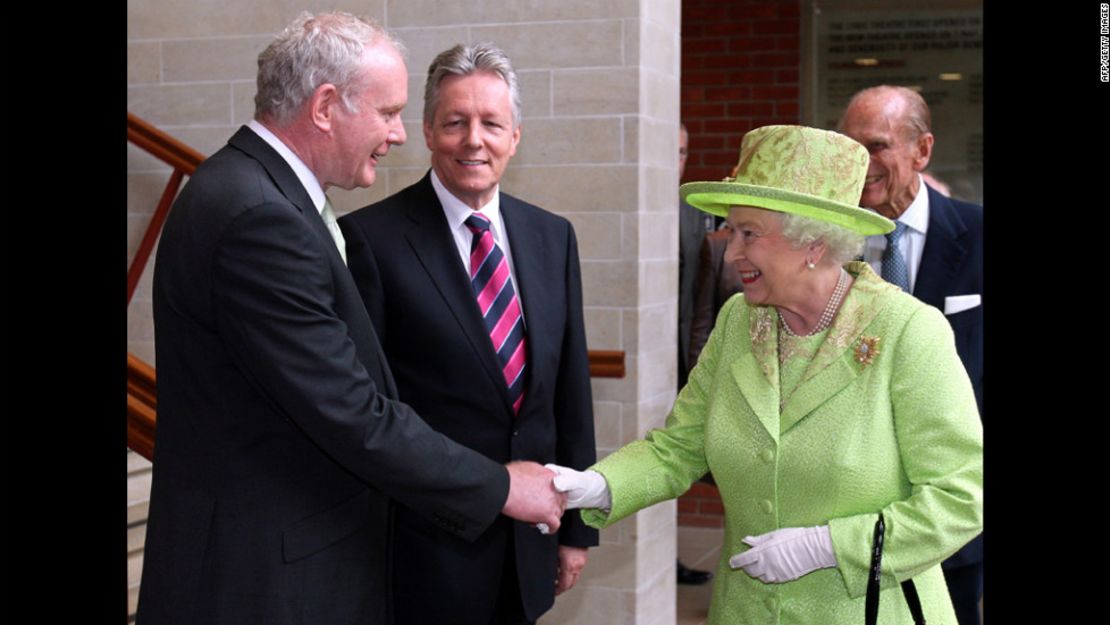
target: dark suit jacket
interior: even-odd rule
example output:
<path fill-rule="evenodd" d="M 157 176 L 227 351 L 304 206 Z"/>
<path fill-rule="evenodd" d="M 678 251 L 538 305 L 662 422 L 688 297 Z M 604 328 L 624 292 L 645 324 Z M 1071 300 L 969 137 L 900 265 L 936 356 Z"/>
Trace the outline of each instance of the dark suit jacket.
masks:
<path fill-rule="evenodd" d="M 929 223 L 913 295 L 922 301 L 944 311 L 946 296 L 983 294 L 983 207 L 946 197 L 927 186 L 929 197 Z M 981 417 L 983 416 L 983 305 L 946 316 L 954 332 L 957 350 L 971 380 Z M 982 561 L 982 542 L 981 535 L 944 562 L 945 569 Z"/>
<path fill-rule="evenodd" d="M 686 385 L 689 370 L 694 365 L 688 359 L 695 292 L 695 281 L 698 268 L 698 256 L 702 240 L 707 232 L 712 231 L 712 216 L 680 200 L 678 213 L 679 229 L 679 285 L 678 308 L 678 360 L 677 369 L 679 390 Z"/>
<path fill-rule="evenodd" d="M 347 243 L 349 264 L 396 375 L 400 397 L 419 411 L 436 430 L 498 462 L 521 459 L 556 463 L 582 470 L 595 463 L 596 453 L 577 246 L 573 228 L 567 220 L 502 193 L 499 202 L 510 243 L 527 332 L 526 392 L 519 416 L 513 416 L 504 379 L 438 198 L 427 174 L 421 181 L 384 200 L 340 219 Z M 514 549 L 522 600 L 528 619 L 535 620 L 553 604 L 557 543 L 583 547 L 597 545 L 597 531 L 586 527 L 578 514 L 565 514 L 558 537 L 541 535 L 534 527 L 506 519 L 485 532 L 474 544 L 464 542 L 404 507 L 398 507 L 394 563 L 398 622 L 486 624 L 491 617 L 508 548 Z"/>
<path fill-rule="evenodd" d="M 395 386 L 357 289 L 309 196 L 284 160 L 252 131 L 244 127 L 198 169 L 177 200 L 161 235 L 155 270 L 153 303 L 157 346 L 158 426 L 138 620 L 152 625 L 336 623 L 377 625 L 388 621 L 389 497 L 426 516 L 431 527 L 473 541 L 496 519 L 507 495 L 508 476 L 504 468 L 432 431 L 411 408 L 396 401 Z"/>
<path fill-rule="evenodd" d="M 688 356 L 690 368 L 694 366 L 715 324 L 717 313 L 726 301 L 733 295 L 743 291 L 743 284 L 735 267 L 724 261 L 724 253 L 727 247 L 730 230 L 724 229 L 706 234 L 701 246 L 695 284 L 695 297 L 690 332 L 690 342 Z"/>

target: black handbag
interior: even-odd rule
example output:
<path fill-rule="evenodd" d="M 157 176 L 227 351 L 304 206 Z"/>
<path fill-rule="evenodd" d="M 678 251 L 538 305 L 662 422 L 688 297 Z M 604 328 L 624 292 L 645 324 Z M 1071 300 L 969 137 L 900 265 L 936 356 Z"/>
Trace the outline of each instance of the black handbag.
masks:
<path fill-rule="evenodd" d="M 865 625 L 876 625 L 879 602 L 879 590 L 881 575 L 881 562 L 883 545 L 885 533 L 885 522 L 881 512 L 874 528 L 870 573 L 867 586 L 865 600 Z M 919 597 L 912 579 L 908 579 L 900 584 L 915 625 L 926 625 Z"/>

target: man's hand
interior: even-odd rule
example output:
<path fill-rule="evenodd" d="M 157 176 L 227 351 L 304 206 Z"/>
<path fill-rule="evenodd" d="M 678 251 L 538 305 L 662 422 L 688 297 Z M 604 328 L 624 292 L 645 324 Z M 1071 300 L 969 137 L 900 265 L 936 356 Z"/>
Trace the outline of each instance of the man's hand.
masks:
<path fill-rule="evenodd" d="M 508 497 L 502 509 L 505 515 L 521 521 L 536 524 L 543 524 L 550 530 L 544 533 L 553 533 L 559 529 L 561 517 L 565 509 L 566 496 L 555 489 L 553 483 L 555 473 L 534 462 L 524 461 L 514 461 L 506 465 L 510 478 L 510 485 Z"/>
<path fill-rule="evenodd" d="M 558 550 L 558 566 L 555 590 L 556 596 L 572 588 L 576 583 L 587 562 L 589 551 L 585 548 L 559 545 Z"/>

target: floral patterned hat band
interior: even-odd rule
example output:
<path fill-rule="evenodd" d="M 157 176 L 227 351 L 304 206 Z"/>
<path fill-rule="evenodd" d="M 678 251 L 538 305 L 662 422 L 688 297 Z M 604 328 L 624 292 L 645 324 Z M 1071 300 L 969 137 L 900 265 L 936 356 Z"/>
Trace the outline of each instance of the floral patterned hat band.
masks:
<path fill-rule="evenodd" d="M 773 125 L 757 128 L 747 133 L 742 142 L 735 178 L 727 178 L 722 181 L 689 182 L 680 186 L 680 195 L 687 203 L 706 212 L 724 217 L 731 206 L 748 206 L 789 213 L 838 225 L 864 235 L 884 234 L 894 229 L 894 223 L 878 214 L 858 206 L 869 164 L 869 153 L 861 144 L 840 133 L 802 126 Z"/>

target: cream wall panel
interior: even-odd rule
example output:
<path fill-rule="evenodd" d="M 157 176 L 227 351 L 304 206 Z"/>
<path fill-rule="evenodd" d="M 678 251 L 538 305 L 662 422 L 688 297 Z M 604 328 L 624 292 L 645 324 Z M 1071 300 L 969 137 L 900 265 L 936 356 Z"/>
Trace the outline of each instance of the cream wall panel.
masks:
<path fill-rule="evenodd" d="M 161 42 L 129 42 L 127 46 L 127 81 L 128 85 L 142 83 L 156 83 L 161 81 Z"/>
<path fill-rule="evenodd" d="M 637 186 L 637 168 L 621 164 L 597 165 L 557 165 L 547 166 L 543 164 L 524 166 L 514 160 L 502 180 L 502 189 L 555 212 L 623 212 L 636 210 Z"/>
<path fill-rule="evenodd" d="M 523 125 L 521 140 L 512 164 L 593 163 L 618 163 L 621 158 L 621 122 L 619 118 L 580 117 L 568 118 L 530 119 Z"/>
<path fill-rule="evenodd" d="M 554 85 L 552 92 L 554 96 L 553 106 L 556 115 L 605 115 L 635 113 L 639 106 L 639 91 L 637 75 L 625 67 L 611 68 L 553 71 Z"/>
<path fill-rule="evenodd" d="M 272 36 L 268 34 L 263 36 L 202 38 L 166 41 L 162 45 L 162 80 L 169 83 L 220 80 L 253 80 L 257 74 L 257 57 L 271 41 Z"/>
<path fill-rule="evenodd" d="M 326 2 L 310 0 L 131 0 L 127 4 L 127 34 L 129 39 L 160 39 L 252 34 L 275 33 L 285 26 L 304 10 L 317 11 L 338 9 L 383 20 L 385 0 L 333 0 Z"/>
<path fill-rule="evenodd" d="M 483 0 L 479 2 L 443 2 L 439 0 L 388 0 L 387 9 L 390 23 L 400 26 L 488 23 L 569 21 L 597 18 L 632 17 L 640 11 L 639 0 L 572 0 L 559 2 L 548 0 Z"/>
<path fill-rule="evenodd" d="M 146 85 L 128 87 L 128 110 L 155 126 L 229 124 L 231 113 L 230 85 L 226 83 L 203 83 L 205 84 Z"/>
<path fill-rule="evenodd" d="M 603 20 L 487 26 L 476 26 L 471 29 L 473 41 L 493 41 L 507 51 L 517 69 L 584 67 L 619 65 L 623 64 L 622 25 L 621 20 Z"/>

